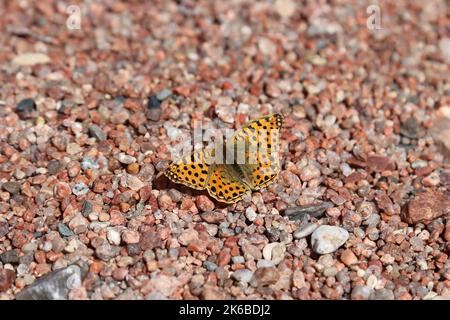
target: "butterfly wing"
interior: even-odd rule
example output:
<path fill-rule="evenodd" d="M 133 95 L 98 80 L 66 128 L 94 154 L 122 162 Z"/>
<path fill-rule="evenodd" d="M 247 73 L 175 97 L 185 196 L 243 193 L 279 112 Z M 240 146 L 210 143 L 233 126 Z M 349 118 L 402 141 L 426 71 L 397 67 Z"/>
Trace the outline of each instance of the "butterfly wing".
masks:
<path fill-rule="evenodd" d="M 207 188 L 209 194 L 214 198 L 219 201 L 227 203 L 234 203 L 242 199 L 245 195 L 250 193 L 251 189 L 242 181 L 232 169 L 229 165 L 223 164 L 217 164 L 212 167 L 211 175 L 206 188 Z"/>
<path fill-rule="evenodd" d="M 210 151 L 203 149 L 202 150 L 196 151 L 189 155 L 185 156 L 178 160 L 171 163 L 164 173 L 172 182 L 183 184 L 194 189 L 200 190 L 204 190 L 208 181 L 208 178 L 211 166 L 211 160 L 210 162 L 211 153 Z"/>
<path fill-rule="evenodd" d="M 250 122 L 243 127 L 231 137 L 233 145 L 245 144 L 245 159 L 244 163 L 239 165 L 242 171 L 243 171 L 247 181 L 253 190 L 258 190 L 265 187 L 277 177 L 280 170 L 279 152 L 280 138 L 280 130 L 283 124 L 283 116 L 279 114 L 266 116 Z"/>

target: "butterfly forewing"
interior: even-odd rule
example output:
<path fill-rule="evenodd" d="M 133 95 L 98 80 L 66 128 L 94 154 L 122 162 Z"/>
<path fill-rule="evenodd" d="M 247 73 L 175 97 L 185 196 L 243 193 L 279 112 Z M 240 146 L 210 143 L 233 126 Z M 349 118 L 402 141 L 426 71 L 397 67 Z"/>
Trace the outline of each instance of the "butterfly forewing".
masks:
<path fill-rule="evenodd" d="M 195 189 L 200 190 L 205 189 L 208 181 L 208 177 L 211 166 L 211 151 L 202 149 L 193 153 L 190 155 L 185 156 L 169 165 L 164 174 L 172 181 L 176 183 L 180 183 Z"/>
<path fill-rule="evenodd" d="M 252 121 L 237 132 L 232 138 L 236 141 L 245 141 L 246 145 L 245 163 L 240 166 L 246 177 L 246 180 L 253 190 L 258 190 L 266 186 L 276 178 L 280 170 L 279 154 L 280 136 L 280 131 L 283 121 L 283 117 L 277 113 L 276 115 L 268 116 Z"/>

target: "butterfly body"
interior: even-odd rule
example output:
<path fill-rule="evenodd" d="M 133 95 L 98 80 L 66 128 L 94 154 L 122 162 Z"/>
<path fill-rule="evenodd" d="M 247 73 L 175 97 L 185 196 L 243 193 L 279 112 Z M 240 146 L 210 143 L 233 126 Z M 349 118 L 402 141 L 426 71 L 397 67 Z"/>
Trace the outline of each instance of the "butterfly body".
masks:
<path fill-rule="evenodd" d="M 257 119 L 248 123 L 234 134 L 225 144 L 217 149 L 209 149 L 197 151 L 170 164 L 164 174 L 173 182 L 183 184 L 197 190 L 202 190 L 206 189 L 211 196 L 219 201 L 227 203 L 235 203 L 254 190 L 260 190 L 275 180 L 280 170 L 279 153 L 279 134 L 284 118 L 277 114 Z"/>

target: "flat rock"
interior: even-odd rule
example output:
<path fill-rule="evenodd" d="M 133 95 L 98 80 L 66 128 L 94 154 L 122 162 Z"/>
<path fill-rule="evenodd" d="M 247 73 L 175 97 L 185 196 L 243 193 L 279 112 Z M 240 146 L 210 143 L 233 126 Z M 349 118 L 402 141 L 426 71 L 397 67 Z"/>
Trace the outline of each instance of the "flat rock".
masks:
<path fill-rule="evenodd" d="M 440 217 L 446 214 L 450 213 L 450 195 L 442 193 L 438 191 L 429 191 L 418 194 L 404 206 L 402 213 L 402 220 L 410 224 L 424 223 L 428 223 L 435 219 Z"/>
<path fill-rule="evenodd" d="M 19 300 L 68 300 L 68 295 L 70 290 L 81 285 L 85 273 L 78 265 L 71 265 L 65 268 L 59 269 L 48 274 L 37 280 L 31 285 L 27 287 L 17 294 L 16 299 Z"/>

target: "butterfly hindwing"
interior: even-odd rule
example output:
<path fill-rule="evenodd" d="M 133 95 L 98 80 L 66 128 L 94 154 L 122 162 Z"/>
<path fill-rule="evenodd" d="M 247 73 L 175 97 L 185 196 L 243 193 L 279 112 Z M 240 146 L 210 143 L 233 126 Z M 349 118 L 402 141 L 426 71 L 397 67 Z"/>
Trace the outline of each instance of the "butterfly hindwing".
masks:
<path fill-rule="evenodd" d="M 211 196 L 219 201 L 227 203 L 234 203 L 243 198 L 247 194 L 251 191 L 249 187 L 243 182 L 231 168 L 231 167 L 225 164 L 215 164 L 212 169 L 210 178 L 207 187 L 208 192 Z"/>

